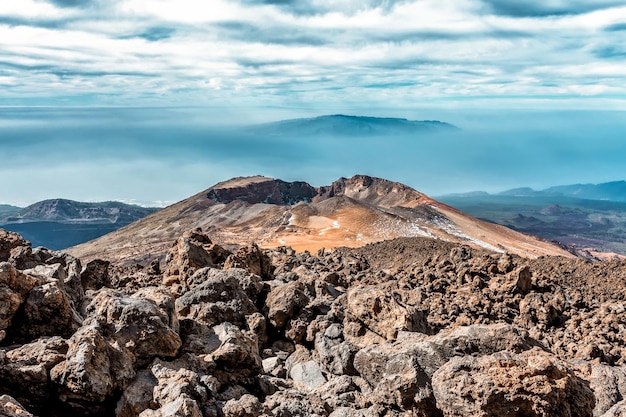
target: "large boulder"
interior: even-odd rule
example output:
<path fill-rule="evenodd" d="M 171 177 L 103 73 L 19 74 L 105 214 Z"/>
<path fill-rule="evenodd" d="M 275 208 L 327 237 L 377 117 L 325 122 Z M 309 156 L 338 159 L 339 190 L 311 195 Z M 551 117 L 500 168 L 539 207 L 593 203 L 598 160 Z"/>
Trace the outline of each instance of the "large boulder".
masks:
<path fill-rule="evenodd" d="M 50 384 L 49 373 L 53 367 L 65 360 L 68 347 L 67 342 L 59 336 L 47 338 L 42 338 L 30 343 L 13 348 L 0 353 L 5 359 L 0 358 L 0 392 L 10 394 L 31 410 L 41 412 L 45 411 L 45 404 L 50 404 L 56 401 L 57 393 L 55 388 Z"/>
<path fill-rule="evenodd" d="M 320 361 L 329 372 L 336 375 L 352 375 L 356 373 L 353 362 L 355 354 L 358 352 L 359 348 L 351 343 L 343 340 L 342 327 L 339 323 L 333 323 L 323 331 L 317 332 L 315 336 L 315 351 L 319 357 Z"/>
<path fill-rule="evenodd" d="M 9 262 L 19 269 L 24 269 L 32 267 L 35 263 L 32 253 L 32 248 L 30 243 L 17 233 L 0 229 L 0 262 Z"/>
<path fill-rule="evenodd" d="M 267 315 L 271 324 L 277 328 L 284 328 L 289 320 L 298 314 L 300 310 L 309 303 L 310 299 L 306 293 L 305 285 L 297 281 L 293 281 L 273 288 L 268 295 L 266 301 Z"/>
<path fill-rule="evenodd" d="M 26 275 L 15 269 L 15 267 L 7 262 L 0 262 L 0 332 L 4 331 L 11 326 L 14 316 L 27 297 L 28 294 L 35 286 L 43 284 L 45 281 L 42 277 Z M 0 337 L 1 342 L 4 337 Z"/>
<path fill-rule="evenodd" d="M 240 270 L 223 271 L 206 267 L 195 274 L 202 276 L 202 283 L 189 290 L 176 300 L 176 307 L 179 317 L 199 322 L 210 327 L 224 322 L 228 322 L 242 327 L 246 325 L 246 316 L 258 312 L 255 306 L 247 294 L 258 293 L 260 281 L 249 274 L 242 275 Z M 247 289 L 248 293 L 242 288 L 242 284 Z"/>
<path fill-rule="evenodd" d="M 479 357 L 471 356 L 455 357 L 436 371 L 432 378 L 432 384 L 438 407 L 442 410 L 445 417 L 484 416 L 517 416 L 540 417 L 546 416 L 563 417 L 592 417 L 596 399 L 588 383 L 577 377 L 571 368 L 552 354 L 536 348 L 518 354 L 505 351 Z"/>
<path fill-rule="evenodd" d="M 182 343 L 180 337 L 177 332 L 178 322 L 172 299 L 163 292 L 154 291 L 152 295 L 146 295 L 146 290 L 141 290 L 136 294 L 129 297 L 111 290 L 103 290 L 98 293 L 87 307 L 86 312 L 91 322 L 98 323 L 98 329 L 107 340 L 130 353 L 139 366 L 149 363 L 155 357 L 175 357 Z M 158 297 L 165 298 L 158 301 Z M 157 298 L 157 302 L 150 298 Z"/>
<path fill-rule="evenodd" d="M 14 329 L 18 339 L 27 340 L 32 340 L 38 337 L 58 335 L 68 338 L 81 326 L 83 319 L 78 312 L 74 309 L 72 301 L 60 281 L 55 280 L 36 287 L 30 291 L 25 301 L 22 313 L 19 317 L 19 329 Z"/>
<path fill-rule="evenodd" d="M 388 362 L 395 361 L 395 357 L 415 357 L 420 367 L 429 377 L 452 357 L 472 354 L 484 355 L 506 350 L 513 352 L 520 352 L 532 348 L 537 343 L 529 337 L 527 332 L 507 324 L 494 324 L 492 325 L 481 325 L 461 326 L 441 331 L 437 335 L 429 336 L 418 333 L 400 333 L 396 341 L 368 346 L 357 353 L 354 360 L 354 365 L 359 374 L 372 383 L 380 380 L 385 374 L 385 370 Z"/>
<path fill-rule="evenodd" d="M 347 305 L 344 322 L 344 332 L 346 340 L 360 347 L 364 347 L 376 343 L 381 343 L 395 338 L 400 331 L 418 332 L 428 334 L 431 330 L 426 319 L 428 314 L 411 304 L 415 298 L 407 291 L 396 288 L 386 283 L 378 285 L 354 287 L 349 289 L 347 293 Z"/>
<path fill-rule="evenodd" d="M 273 271 L 272 269 L 271 261 L 268 255 L 263 252 L 256 244 L 249 245 L 239 249 L 228 257 L 224 263 L 223 267 L 225 270 L 233 268 L 239 268 L 244 269 L 264 279 L 270 279 Z"/>
<path fill-rule="evenodd" d="M 131 356 L 120 346 L 111 344 L 102 336 L 101 331 L 95 323 L 81 328 L 68 340 L 69 347 L 66 360 L 55 366 L 50 373 L 53 381 L 60 386 L 62 400 L 84 412 L 88 410 L 89 403 L 101 403 L 116 390 L 125 388 L 135 375 Z"/>
<path fill-rule="evenodd" d="M 589 382 L 590 388 L 594 391 L 596 402 L 594 412 L 594 416 L 600 416 L 606 412 L 626 397 L 626 367 L 616 367 L 594 362 L 579 362 L 575 364 L 578 375 L 583 379 Z"/>
<path fill-rule="evenodd" d="M 33 417 L 33 414 L 24 409 L 22 405 L 13 398 L 7 395 L 0 395 L 0 416 L 5 417 Z"/>
<path fill-rule="evenodd" d="M 109 275 L 110 262 L 105 260 L 95 259 L 86 264 L 80 275 L 82 285 L 85 290 L 97 290 L 104 287 L 111 287 L 111 279 Z"/>
<path fill-rule="evenodd" d="M 201 406 L 207 402 L 211 395 L 207 377 L 192 370 L 190 364 L 183 360 L 168 362 L 157 359 L 146 370 L 140 371 L 134 381 L 125 391 L 116 408 L 116 417 L 152 417 L 161 416 L 202 417 Z"/>
<path fill-rule="evenodd" d="M 181 293 L 189 289 L 186 280 L 190 277 L 199 269 L 207 267 L 215 267 L 224 263 L 230 252 L 218 245 L 213 243 L 207 234 L 203 233 L 200 229 L 195 229 L 186 232 L 176 241 L 167 256 L 165 261 L 166 265 L 164 276 L 164 285 L 172 286 L 176 293 Z"/>

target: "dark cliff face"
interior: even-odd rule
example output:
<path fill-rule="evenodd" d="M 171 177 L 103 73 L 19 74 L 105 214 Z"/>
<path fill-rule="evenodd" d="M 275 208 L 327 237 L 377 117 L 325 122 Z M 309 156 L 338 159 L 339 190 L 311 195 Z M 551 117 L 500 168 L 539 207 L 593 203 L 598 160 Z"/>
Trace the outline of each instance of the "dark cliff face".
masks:
<path fill-rule="evenodd" d="M 270 179 L 262 182 L 255 182 L 240 186 L 209 189 L 206 197 L 217 202 L 227 204 L 234 201 L 244 201 L 251 204 L 262 203 L 280 205 L 293 205 L 299 202 L 319 202 L 335 197 L 343 196 L 374 204 L 384 203 L 401 205 L 403 202 L 415 200 L 422 195 L 410 187 L 399 183 L 365 175 L 356 175 L 351 178 L 340 178 L 329 186 L 323 186 L 316 188 L 304 182 L 288 182 Z"/>
<path fill-rule="evenodd" d="M 208 191 L 207 198 L 214 200 L 221 203 L 227 204 L 233 201 L 244 201 L 251 204 L 256 204 L 260 203 L 280 205 L 292 205 L 301 201 L 310 202 L 317 194 L 317 189 L 304 182 L 287 182 L 280 180 L 270 180 L 266 181 L 253 183 L 238 187 L 226 188 L 215 188 Z"/>

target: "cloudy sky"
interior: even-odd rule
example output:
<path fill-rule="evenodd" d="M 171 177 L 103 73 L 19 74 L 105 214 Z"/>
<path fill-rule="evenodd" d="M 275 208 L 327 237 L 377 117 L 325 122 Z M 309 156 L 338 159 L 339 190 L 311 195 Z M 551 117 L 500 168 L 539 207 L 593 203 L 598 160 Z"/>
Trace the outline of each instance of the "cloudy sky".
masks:
<path fill-rule="evenodd" d="M 232 176 L 260 174 L 323 185 L 341 176 L 365 173 L 402 181 L 432 195 L 473 190 L 495 191 L 521 186 L 547 187 L 552 185 L 625 179 L 626 144 L 626 4 L 621 0 L 76 0 L 0 0 L 0 155 L 4 156 L 0 169 L 0 203 L 25 205 L 44 198 L 62 197 L 83 200 L 122 199 L 158 204 L 176 201 Z M 306 144 L 299 138 L 281 139 L 241 137 L 215 127 L 336 113 L 443 120 L 461 127 L 459 135 L 442 139 L 397 138 L 381 142 L 325 140 Z"/>
<path fill-rule="evenodd" d="M 585 108 L 624 109 L 626 96 L 626 6 L 623 0 L 192 0 L 22 0 L 0 2 L 0 105 L 214 105 L 251 108 L 256 106 L 361 108 L 367 96 L 367 107 L 465 106 L 467 101 L 485 107 L 511 106 L 550 107 Z"/>

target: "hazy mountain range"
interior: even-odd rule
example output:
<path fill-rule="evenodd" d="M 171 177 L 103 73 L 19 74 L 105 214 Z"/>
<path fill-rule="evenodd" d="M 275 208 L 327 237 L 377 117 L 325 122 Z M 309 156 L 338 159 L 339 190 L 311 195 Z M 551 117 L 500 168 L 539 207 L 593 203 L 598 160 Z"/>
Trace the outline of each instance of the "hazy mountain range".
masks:
<path fill-rule="evenodd" d="M 80 202 L 63 199 L 48 199 L 23 208 L 5 205 L 0 207 L 0 228 L 20 233 L 35 246 L 43 246 L 53 249 L 61 249 L 93 239 L 118 229 L 139 219 L 157 210 L 156 208 L 148 208 L 117 202 L 104 202 L 94 203 Z"/>
<path fill-rule="evenodd" d="M 626 181 L 615 181 L 601 184 L 580 184 L 557 186 L 539 191 L 528 188 L 518 188 L 495 194 L 489 194 L 485 192 L 475 192 L 442 196 L 438 199 L 476 217 L 491 221 L 522 232 L 539 236 L 581 249 L 586 248 L 596 251 L 626 254 Z"/>
<path fill-rule="evenodd" d="M 622 180 L 596 184 L 576 184 L 555 186 L 540 190 L 535 190 L 529 187 L 524 187 L 516 188 L 493 194 L 482 191 L 476 191 L 464 193 L 450 194 L 442 197 L 475 197 L 492 195 L 501 196 L 526 197 L 569 197 L 581 199 L 614 201 L 621 202 L 626 202 L 626 181 Z"/>
<path fill-rule="evenodd" d="M 388 118 L 357 116 L 339 114 L 335 115 L 328 115 L 311 118 L 293 119 L 252 126 L 246 130 L 256 134 L 279 136 L 348 136 L 352 137 L 386 135 L 404 135 L 432 133 L 459 129 L 453 125 L 439 121 L 418 121 L 401 118 Z"/>

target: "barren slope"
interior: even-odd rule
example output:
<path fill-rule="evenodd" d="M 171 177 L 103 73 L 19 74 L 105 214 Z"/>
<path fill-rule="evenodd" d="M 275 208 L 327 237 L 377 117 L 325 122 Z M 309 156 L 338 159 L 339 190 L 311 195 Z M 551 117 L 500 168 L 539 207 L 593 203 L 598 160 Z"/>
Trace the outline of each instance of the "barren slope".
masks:
<path fill-rule="evenodd" d="M 106 236 L 69 249 L 70 253 L 83 259 L 104 258 L 119 262 L 137 261 L 142 262 L 163 255 L 178 236 L 188 229 L 199 227 L 208 232 L 216 242 L 223 244 L 242 244 L 254 242 L 264 247 L 290 246 L 299 251 L 342 246 L 358 247 L 368 243 L 400 237 L 422 236 L 463 243 L 500 252 L 510 252 L 526 257 L 549 255 L 572 256 L 565 251 L 553 245 L 499 226 L 481 221 L 434 200 L 405 185 L 381 179 L 358 175 L 348 179 L 342 178 L 328 186 L 315 188 L 303 182 L 286 182 L 263 177 L 237 178 L 221 183 Z"/>

